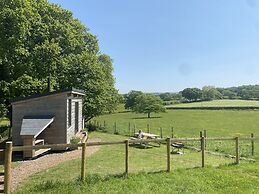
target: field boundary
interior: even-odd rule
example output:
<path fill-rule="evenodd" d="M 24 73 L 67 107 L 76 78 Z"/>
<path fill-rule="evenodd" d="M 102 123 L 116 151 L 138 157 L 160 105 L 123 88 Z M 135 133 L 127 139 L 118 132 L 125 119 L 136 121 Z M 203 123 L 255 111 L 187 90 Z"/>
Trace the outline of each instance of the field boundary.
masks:
<path fill-rule="evenodd" d="M 11 188 L 11 171 L 12 153 L 15 151 L 19 151 L 43 149 L 47 148 L 52 149 L 66 149 L 68 148 L 73 149 L 81 147 L 82 148 L 81 163 L 81 180 L 84 181 L 86 174 L 85 168 L 86 170 L 86 150 L 88 146 L 116 145 L 121 144 L 125 144 L 125 172 L 124 174 L 127 178 L 129 170 L 129 144 L 134 144 L 138 143 L 142 144 L 154 142 L 159 143 L 166 143 L 167 163 L 167 172 L 171 171 L 171 143 L 182 141 L 180 142 L 196 141 L 200 142 L 201 148 L 201 168 L 205 167 L 205 149 L 206 141 L 235 141 L 235 153 L 236 151 L 235 160 L 235 164 L 239 164 L 240 158 L 240 153 L 239 142 L 240 140 L 253 142 L 259 140 L 259 137 L 235 137 L 213 138 L 206 138 L 203 136 L 199 138 L 170 138 L 148 139 L 128 140 L 120 141 L 94 142 L 85 142 L 77 144 L 52 144 L 46 145 L 24 146 L 13 146 L 11 141 L 7 142 L 6 143 L 5 155 L 4 172 L 4 194 L 10 194 Z"/>
<path fill-rule="evenodd" d="M 166 106 L 164 107 L 168 110 L 259 110 L 259 107 L 257 106 L 229 106 L 221 107 L 217 106 L 213 107 L 205 107 L 207 106 L 201 107 L 180 107 Z"/>

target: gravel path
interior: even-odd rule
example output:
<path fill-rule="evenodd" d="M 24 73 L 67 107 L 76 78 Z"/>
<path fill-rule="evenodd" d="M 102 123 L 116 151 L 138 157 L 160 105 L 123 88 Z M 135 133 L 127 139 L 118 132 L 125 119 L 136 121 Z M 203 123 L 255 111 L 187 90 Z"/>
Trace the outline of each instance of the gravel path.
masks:
<path fill-rule="evenodd" d="M 29 160 L 20 162 L 18 166 L 16 168 L 12 169 L 12 186 L 11 184 L 12 191 L 16 190 L 21 183 L 29 176 L 44 170 L 48 169 L 66 161 L 73 160 L 81 157 L 81 150 L 73 150 L 75 151 L 71 151 L 60 153 L 48 154 L 44 156 L 38 158 L 34 160 Z M 99 150 L 99 146 L 92 146 L 87 148 L 87 156 L 89 156 L 95 152 Z M 101 140 L 99 139 L 89 139 L 88 142 L 99 141 Z"/>

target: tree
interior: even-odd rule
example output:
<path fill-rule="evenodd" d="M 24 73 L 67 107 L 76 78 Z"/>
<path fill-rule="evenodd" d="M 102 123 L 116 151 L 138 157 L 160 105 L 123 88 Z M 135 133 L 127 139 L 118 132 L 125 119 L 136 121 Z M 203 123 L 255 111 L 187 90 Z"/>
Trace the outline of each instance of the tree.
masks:
<path fill-rule="evenodd" d="M 152 112 L 157 113 L 161 112 L 165 112 L 165 108 L 164 108 L 162 100 L 159 97 L 151 95 L 141 94 L 136 97 L 136 100 L 134 105 L 132 109 L 134 110 L 132 111 L 139 113 L 143 113 L 147 114 L 147 117 L 150 118 Z"/>
<path fill-rule="evenodd" d="M 229 99 L 236 99 L 237 98 L 237 94 L 236 93 L 231 91 L 227 89 L 224 89 L 222 92 L 223 97 L 225 97 Z"/>
<path fill-rule="evenodd" d="M 193 101 L 197 101 L 197 100 L 202 98 L 202 91 L 198 88 L 187 88 L 182 91 L 182 96 L 188 100 Z"/>
<path fill-rule="evenodd" d="M 164 93 L 159 94 L 159 97 L 164 101 L 168 101 L 172 100 L 172 94 L 168 92 Z"/>
<path fill-rule="evenodd" d="M 73 86 L 85 91 L 84 108 L 83 107 L 84 114 L 87 120 L 104 112 L 114 110 L 118 101 L 118 92 L 114 87 L 114 79 L 112 73 L 112 61 L 110 57 L 100 52 L 96 36 L 92 35 L 87 28 L 74 18 L 72 12 L 66 10 L 57 5 L 49 3 L 47 0 L 2 0 L 0 3 L 0 80 L 6 83 L 7 87 L 0 88 L 0 91 L 8 89 L 7 96 L 5 96 L 7 105 L 10 99 L 19 96 L 25 96 L 46 91 L 47 87 L 47 78 L 51 75 L 52 88 L 56 90 Z M 18 79 L 23 81 L 22 88 L 18 87 Z M 37 87 L 40 82 L 42 87 Z M 21 89 L 28 88 L 26 90 Z"/>
<path fill-rule="evenodd" d="M 202 89 L 202 100 L 208 101 L 216 99 L 220 99 L 222 98 L 222 94 L 213 86 L 204 86 Z"/>
<path fill-rule="evenodd" d="M 136 102 L 136 98 L 140 95 L 143 95 L 143 92 L 139 91 L 135 91 L 133 90 L 129 92 L 125 97 L 125 109 L 132 109 L 134 106 Z"/>

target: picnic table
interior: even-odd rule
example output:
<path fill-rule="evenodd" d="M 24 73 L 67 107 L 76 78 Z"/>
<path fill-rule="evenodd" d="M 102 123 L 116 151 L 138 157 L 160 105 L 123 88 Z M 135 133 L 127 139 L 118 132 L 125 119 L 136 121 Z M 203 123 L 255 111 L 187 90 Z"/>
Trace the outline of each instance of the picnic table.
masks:
<path fill-rule="evenodd" d="M 159 137 L 160 136 L 155 134 L 142 132 L 143 138 L 144 140 L 144 138 L 149 139 L 154 139 Z M 134 136 L 137 137 L 138 137 L 139 133 L 135 133 Z"/>
<path fill-rule="evenodd" d="M 158 137 L 160 136 L 155 134 L 142 132 L 143 138 L 141 139 L 151 139 L 160 138 Z M 130 139 L 135 140 L 140 139 L 138 137 L 139 133 L 135 133 L 133 138 L 132 136 Z M 146 143 L 144 143 L 145 148 L 148 144 L 150 147 L 150 144 Z M 157 142 L 159 145 L 160 147 L 160 142 Z"/>

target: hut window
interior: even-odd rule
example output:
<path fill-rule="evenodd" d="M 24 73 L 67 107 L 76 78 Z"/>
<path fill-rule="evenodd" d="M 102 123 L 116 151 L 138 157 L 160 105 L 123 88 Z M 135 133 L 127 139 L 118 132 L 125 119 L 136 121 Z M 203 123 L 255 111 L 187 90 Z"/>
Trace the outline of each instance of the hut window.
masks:
<path fill-rule="evenodd" d="M 71 126 L 72 118 L 72 101 L 73 100 L 69 99 L 68 108 L 68 126 Z"/>

